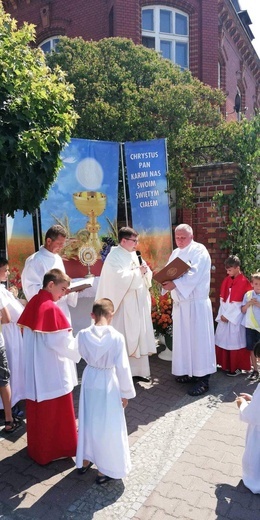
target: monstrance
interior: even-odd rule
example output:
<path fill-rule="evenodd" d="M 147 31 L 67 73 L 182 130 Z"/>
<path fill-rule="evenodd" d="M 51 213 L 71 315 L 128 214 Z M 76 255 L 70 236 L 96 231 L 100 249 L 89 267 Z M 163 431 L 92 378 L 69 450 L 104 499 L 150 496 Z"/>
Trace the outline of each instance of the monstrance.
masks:
<path fill-rule="evenodd" d="M 88 272 L 85 276 L 86 278 L 92 276 L 90 269 L 90 266 L 94 265 L 96 263 L 98 255 L 97 254 L 96 250 L 91 246 L 83 246 L 79 249 L 78 254 L 79 260 L 81 264 L 88 267 Z"/>

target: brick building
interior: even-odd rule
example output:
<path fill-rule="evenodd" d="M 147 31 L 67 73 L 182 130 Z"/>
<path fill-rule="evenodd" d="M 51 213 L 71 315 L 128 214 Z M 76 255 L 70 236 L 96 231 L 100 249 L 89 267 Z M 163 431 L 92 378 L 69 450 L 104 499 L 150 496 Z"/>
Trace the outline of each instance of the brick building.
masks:
<path fill-rule="evenodd" d="M 32 23 L 36 26 L 36 44 L 46 52 L 52 49 L 60 36 L 76 37 L 81 36 L 87 40 L 97 40 L 108 37 L 129 37 L 137 44 L 143 43 L 147 47 L 153 48 L 183 68 L 189 68 L 192 74 L 204 83 L 214 87 L 220 87 L 226 93 L 226 106 L 222 108 L 227 120 L 239 120 L 242 112 L 251 119 L 260 105 L 260 62 L 252 43 L 253 35 L 250 28 L 251 21 L 247 11 L 241 11 L 238 0 L 73 0 L 3 0 L 4 9 L 21 24 L 25 21 Z M 179 219 L 192 225 L 195 232 L 195 239 L 205 244 L 209 249 L 215 269 L 212 274 L 212 301 L 216 311 L 220 281 L 224 275 L 223 261 L 228 253 L 219 249 L 220 240 L 225 237 L 225 222 L 217 217 L 211 198 L 217 190 L 232 191 L 236 170 L 234 165 L 213 165 L 208 167 L 195 167 L 188 174 L 191 180 L 196 199 L 195 211 L 182 210 Z"/>
<path fill-rule="evenodd" d="M 4 7 L 20 24 L 25 21 L 35 24 L 37 33 L 37 44 L 47 51 L 53 47 L 61 34 L 70 37 L 82 36 L 86 40 L 95 40 L 115 36 L 131 38 L 135 43 L 154 48 L 183 68 L 189 68 L 193 75 L 210 86 L 222 88 L 226 94 L 226 105 L 223 109 L 229 119 L 237 119 L 240 112 L 245 112 L 247 118 L 251 118 L 260 104 L 259 82 L 260 78 L 260 62 L 252 44 L 253 35 L 250 28 L 250 18 L 247 11 L 240 11 L 239 0 L 87 0 L 29 0 L 3 0 Z"/>

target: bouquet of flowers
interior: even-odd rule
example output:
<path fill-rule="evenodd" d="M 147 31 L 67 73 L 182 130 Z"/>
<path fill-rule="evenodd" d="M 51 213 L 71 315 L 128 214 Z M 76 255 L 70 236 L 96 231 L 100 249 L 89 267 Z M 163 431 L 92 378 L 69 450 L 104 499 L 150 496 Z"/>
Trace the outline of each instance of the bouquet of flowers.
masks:
<path fill-rule="evenodd" d="M 172 302 L 171 297 L 169 293 L 162 295 L 160 294 L 158 289 L 153 288 L 152 301 L 152 311 L 151 315 L 154 328 L 157 334 L 161 334 L 167 337 L 172 336 Z"/>

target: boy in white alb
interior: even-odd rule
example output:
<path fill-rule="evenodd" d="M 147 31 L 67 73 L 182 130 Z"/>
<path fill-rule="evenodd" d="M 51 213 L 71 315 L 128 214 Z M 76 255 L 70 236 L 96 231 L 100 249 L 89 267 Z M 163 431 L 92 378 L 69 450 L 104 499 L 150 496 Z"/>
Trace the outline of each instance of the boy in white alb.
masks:
<path fill-rule="evenodd" d="M 69 277 L 59 269 L 53 269 L 44 275 L 43 284 L 43 289 L 29 301 L 18 321 L 23 330 L 25 357 L 25 380 L 28 454 L 37 463 L 43 465 L 62 457 L 74 457 L 76 453 L 77 435 L 72 392 L 74 385 L 74 374 L 71 370 L 71 361 L 79 363 L 80 357 L 76 348 L 70 325 L 64 314 L 56 303 L 67 293 L 70 282 Z"/>
<path fill-rule="evenodd" d="M 235 255 L 230 255 L 225 262 L 225 266 L 227 274 L 221 285 L 220 294 L 220 306 L 216 320 L 218 323 L 216 330 L 215 337 L 216 353 L 217 363 L 226 371 L 228 376 L 236 376 L 242 373 L 242 370 L 249 371 L 251 366 L 250 359 L 250 354 L 246 347 L 246 333 L 245 328 L 242 324 L 243 314 L 241 311 L 241 306 L 243 298 L 246 292 L 252 289 L 252 285 L 240 270 L 240 259 Z"/>
<path fill-rule="evenodd" d="M 260 494 L 260 467 L 259 463 L 260 455 L 260 385 L 259 383 L 256 389 L 252 396 L 246 393 L 241 393 L 236 400 L 237 405 L 240 410 L 240 419 L 248 424 L 246 436 L 246 442 L 245 449 L 242 461 L 242 477 L 244 485 L 255 494 Z M 258 341 L 254 348 L 254 355 L 256 359 L 260 357 L 260 341 Z"/>
<path fill-rule="evenodd" d="M 113 315 L 114 307 L 111 300 L 104 298 L 94 302 L 92 316 L 96 323 L 79 332 L 75 339 L 81 356 L 87 363 L 82 378 L 79 406 L 79 420 L 78 443 L 76 459 L 76 464 L 81 474 L 85 473 L 93 463 L 98 467 L 98 473 L 95 483 L 103 484 L 109 480 L 124 478 L 131 469 L 130 455 L 124 409 L 127 405 L 129 398 L 133 398 L 136 394 L 133 384 L 129 362 L 123 335 L 114 329 L 110 324 Z"/>

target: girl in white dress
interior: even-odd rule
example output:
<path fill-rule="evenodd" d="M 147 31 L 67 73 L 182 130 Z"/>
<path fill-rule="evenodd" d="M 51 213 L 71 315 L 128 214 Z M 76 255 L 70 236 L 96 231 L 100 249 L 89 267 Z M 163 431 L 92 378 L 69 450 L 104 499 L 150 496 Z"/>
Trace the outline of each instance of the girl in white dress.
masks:
<path fill-rule="evenodd" d="M 79 406 L 79 420 L 78 443 L 76 461 L 79 473 L 84 474 L 94 463 L 98 469 L 98 474 L 96 480 L 96 484 L 103 484 L 109 480 L 124 478 L 131 469 L 130 454 L 124 410 L 128 403 L 128 399 L 136 396 L 132 378 L 124 337 L 110 325 L 114 309 L 113 303 L 108 299 L 104 298 L 94 302 L 93 309 L 91 315 L 95 323 L 89 327 L 79 332 L 76 338 L 80 354 L 87 363 L 82 379 Z"/>

